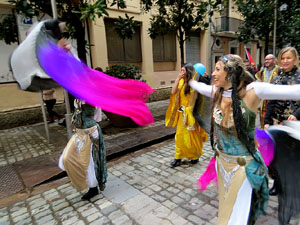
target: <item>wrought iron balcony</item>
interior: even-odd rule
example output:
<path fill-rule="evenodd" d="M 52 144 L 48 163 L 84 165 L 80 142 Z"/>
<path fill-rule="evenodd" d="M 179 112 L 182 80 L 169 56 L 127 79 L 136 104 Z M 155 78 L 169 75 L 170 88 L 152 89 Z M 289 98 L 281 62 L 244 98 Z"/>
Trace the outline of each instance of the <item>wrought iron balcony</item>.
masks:
<path fill-rule="evenodd" d="M 216 18 L 216 32 L 237 32 L 239 27 L 243 25 L 242 24 L 243 21 L 239 19 L 231 17 L 224 16 L 222 17 Z"/>

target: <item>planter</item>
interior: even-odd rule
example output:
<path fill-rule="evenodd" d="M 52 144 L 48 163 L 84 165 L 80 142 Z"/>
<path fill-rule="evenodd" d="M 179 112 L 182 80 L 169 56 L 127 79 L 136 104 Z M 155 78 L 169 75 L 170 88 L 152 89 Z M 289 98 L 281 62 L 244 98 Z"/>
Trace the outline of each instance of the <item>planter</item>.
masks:
<path fill-rule="evenodd" d="M 125 116 L 124 116 L 116 114 L 109 112 L 103 110 L 103 112 L 111 122 L 113 126 L 117 127 L 126 128 L 130 128 L 139 126 L 130 118 Z"/>

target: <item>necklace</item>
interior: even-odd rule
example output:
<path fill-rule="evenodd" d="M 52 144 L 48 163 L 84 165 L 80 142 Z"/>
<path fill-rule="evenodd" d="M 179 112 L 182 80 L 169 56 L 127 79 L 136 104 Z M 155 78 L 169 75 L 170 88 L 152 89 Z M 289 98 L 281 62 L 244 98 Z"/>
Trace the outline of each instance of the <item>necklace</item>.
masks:
<path fill-rule="evenodd" d="M 222 96 L 225 97 L 231 98 L 232 94 L 232 88 L 231 88 L 227 90 L 225 90 L 223 91 Z"/>

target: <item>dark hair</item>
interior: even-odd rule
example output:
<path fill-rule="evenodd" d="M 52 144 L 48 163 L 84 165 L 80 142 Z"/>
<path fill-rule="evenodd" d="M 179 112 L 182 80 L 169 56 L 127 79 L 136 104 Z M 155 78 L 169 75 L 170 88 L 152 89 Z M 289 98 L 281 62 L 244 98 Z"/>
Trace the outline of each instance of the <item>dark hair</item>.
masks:
<path fill-rule="evenodd" d="M 103 69 L 100 67 L 96 67 L 95 70 L 102 72 L 103 72 Z"/>
<path fill-rule="evenodd" d="M 246 127 L 246 123 L 243 117 L 242 112 L 240 105 L 240 101 L 245 94 L 245 90 L 247 85 L 255 80 L 250 73 L 246 71 L 242 59 L 237 55 L 226 55 L 219 59 L 224 65 L 224 69 L 227 73 L 226 79 L 232 82 L 232 100 L 233 116 L 236 132 L 238 138 L 247 148 L 249 152 L 253 157 L 256 150 L 253 144 L 253 140 L 250 140 Z M 212 107 L 215 107 L 215 104 L 220 102 L 224 88 L 218 88 L 215 95 Z M 211 119 L 211 135 L 210 133 L 212 147 L 214 150 L 214 139 L 213 141 L 214 133 L 214 122 L 212 117 Z"/>
<path fill-rule="evenodd" d="M 45 25 L 46 32 L 52 36 L 53 37 L 59 40 L 62 38 L 62 34 L 59 27 L 59 21 L 56 19 L 51 19 L 49 20 L 48 20 L 44 23 Z"/>
<path fill-rule="evenodd" d="M 195 70 L 194 69 L 193 65 L 190 63 L 188 63 L 183 66 L 186 70 L 186 82 L 184 92 L 186 94 L 190 93 L 190 87 L 188 83 L 192 78 L 193 78 Z"/>

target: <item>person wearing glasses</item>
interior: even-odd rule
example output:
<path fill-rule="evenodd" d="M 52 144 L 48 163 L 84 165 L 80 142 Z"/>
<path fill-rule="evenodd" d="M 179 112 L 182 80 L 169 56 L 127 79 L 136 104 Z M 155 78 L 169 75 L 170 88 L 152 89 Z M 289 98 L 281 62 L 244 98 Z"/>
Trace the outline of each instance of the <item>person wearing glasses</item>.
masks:
<path fill-rule="evenodd" d="M 255 78 L 259 81 L 265 82 L 272 83 L 273 79 L 280 73 L 280 66 L 276 65 L 276 59 L 274 55 L 272 54 L 268 54 L 265 58 L 264 66 L 255 74 Z M 263 101 L 259 108 L 260 120 L 261 128 L 264 128 L 264 122 L 267 106 L 268 101 L 266 100 L 264 101 Z"/>
<path fill-rule="evenodd" d="M 268 202 L 269 197 L 268 182 L 268 171 L 260 153 L 257 149 L 254 138 L 255 128 L 255 120 L 257 109 L 262 100 L 269 99 L 300 99 L 300 85 L 287 86 L 282 85 L 280 89 L 275 85 L 263 82 L 254 82 L 254 78 L 247 72 L 240 56 L 236 55 L 227 55 L 220 58 L 215 67 L 212 77 L 214 85 L 207 85 L 203 83 L 194 81 L 189 82 L 190 86 L 201 94 L 212 98 L 213 102 L 211 120 L 211 129 L 210 136 L 212 148 L 215 152 L 215 166 L 217 173 L 218 182 L 219 202 L 218 225 L 241 225 L 254 224 L 259 215 L 265 212 Z"/>

